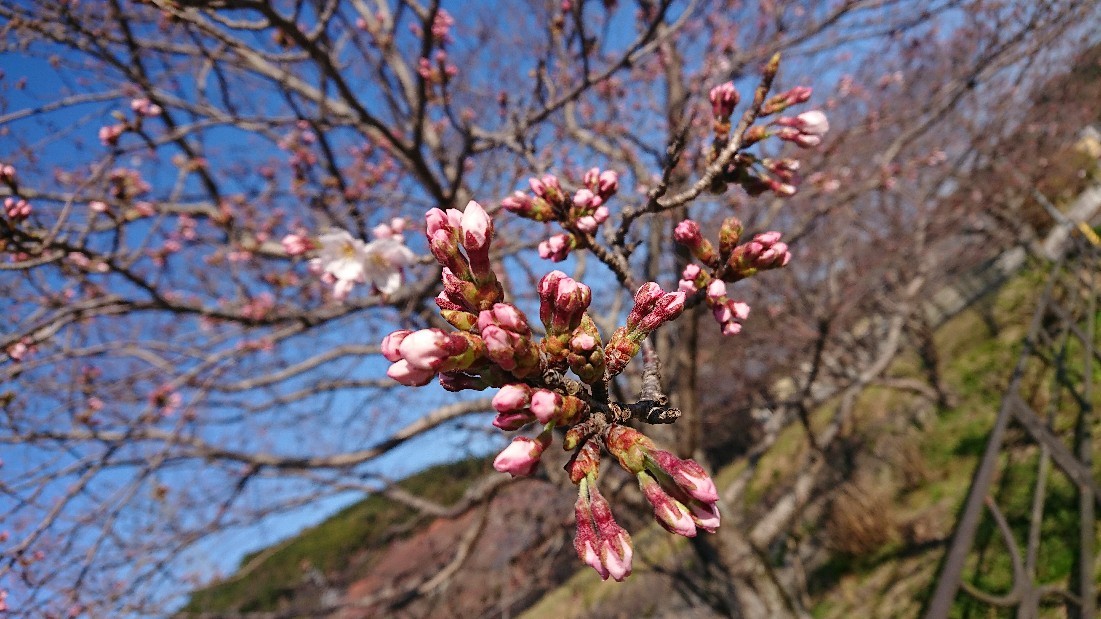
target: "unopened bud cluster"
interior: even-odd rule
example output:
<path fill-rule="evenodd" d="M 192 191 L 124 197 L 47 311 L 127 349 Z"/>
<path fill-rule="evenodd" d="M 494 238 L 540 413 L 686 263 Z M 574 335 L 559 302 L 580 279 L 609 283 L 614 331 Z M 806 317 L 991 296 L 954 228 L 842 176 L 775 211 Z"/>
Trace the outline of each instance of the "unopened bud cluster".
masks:
<path fill-rule="evenodd" d="M 723 193 L 729 184 L 739 185 L 753 197 L 769 191 L 780 197 L 789 197 L 797 192 L 794 174 L 799 168 L 800 162 L 795 159 L 761 159 L 747 152 L 739 152 L 712 183 L 711 190 L 716 193 Z M 766 124 L 749 127 L 742 136 L 740 147 L 744 148 L 771 137 L 793 143 L 802 148 L 818 146 L 829 127 L 825 113 L 813 109 L 793 117 L 782 116 Z M 712 88 L 709 94 L 714 120 L 715 139 L 710 152 L 710 160 L 714 161 L 730 141 L 731 115 L 741 99 L 732 81 Z M 765 117 L 781 113 L 790 107 L 808 101 L 812 93 L 810 87 L 797 87 L 773 96 L 762 104 L 758 116 Z"/>
<path fill-rule="evenodd" d="M 723 220 L 716 240 L 705 238 L 698 223 L 688 218 L 675 227 L 674 240 L 688 248 L 696 262 L 685 267 L 678 291 L 666 292 L 655 282 L 647 282 L 634 291 L 633 306 L 622 324 L 605 341 L 589 311 L 593 291 L 559 270 L 545 274 L 537 285 L 542 336 L 537 338 L 524 311 L 505 300 L 490 253 L 494 227 L 491 217 L 473 200 L 463 211 L 432 209 L 425 215 L 429 249 L 440 266 L 443 290 L 436 299 L 443 318 L 456 329 L 399 330 L 384 338 L 381 352 L 392 364 L 386 374 L 402 384 L 419 387 L 436 377 L 447 390 L 499 388 L 492 400 L 494 427 L 510 432 L 530 428 L 532 436 L 518 436 L 494 458 L 495 469 L 516 476 L 532 475 L 558 431 L 565 431 L 561 446 L 572 454 L 565 468 L 570 480 L 577 485 L 575 551 L 601 578 L 621 581 L 631 574 L 633 551 L 630 534 L 616 522 L 609 504 L 597 487 L 602 454 L 609 454 L 636 480 L 658 523 L 672 533 L 689 537 L 716 530 L 720 522 L 716 485 L 700 465 L 658 448 L 650 438 L 625 424 L 631 419 L 666 424 L 680 414 L 661 392 L 656 352 L 647 350 L 640 397 L 634 404 L 611 401 L 611 382 L 642 349 L 650 333 L 681 315 L 690 297 L 706 302 L 724 335 L 738 334 L 749 315 L 749 304 L 729 298 L 727 285 L 788 264 L 792 256 L 778 232 L 763 232 L 744 240 L 744 226 L 736 217 Z M 818 145 L 829 126 L 824 114 L 815 110 L 740 129 L 737 148 L 732 148 L 731 120 L 741 98 L 732 82 L 709 91 L 715 136 L 710 162 L 718 171 L 711 189 L 720 190 L 735 182 L 751 193 L 770 191 L 785 197 L 795 193 L 799 160 L 788 158 L 759 158 L 744 149 L 771 136 L 806 148 Z M 597 248 L 597 230 L 610 218 L 607 202 L 618 191 L 619 177 L 614 171 L 592 168 L 583 175 L 580 187 L 568 191 L 554 174 L 529 179 L 530 192 L 518 191 L 501 202 L 502 208 L 528 220 L 559 223 L 563 231 L 541 242 L 540 257 L 561 262 L 575 249 L 592 248 L 599 258 L 615 268 Z M 810 88 L 798 88 L 764 99 L 780 59 L 772 58 L 747 118 L 772 116 L 810 99 Z M 308 246 L 286 241 L 288 254 L 309 251 Z M 630 275 L 616 270 L 621 282 L 631 281 Z"/>
<path fill-rule="evenodd" d="M 495 469 L 516 476 L 532 475 L 552 440 L 555 427 L 568 430 L 563 447 L 575 451 L 568 468 L 572 479 L 579 487 L 577 545 L 578 555 L 604 578 L 624 579 L 631 571 L 631 544 L 629 534 L 614 521 L 610 507 L 595 487 L 601 445 L 622 461 L 627 457 L 616 451 L 625 442 L 609 442 L 610 437 L 620 437 L 627 428 L 608 422 L 591 429 L 594 406 L 608 413 L 607 384 L 638 353 L 642 341 L 661 325 L 676 318 L 684 310 L 686 294 L 682 291 L 666 292 L 654 281 L 639 287 L 626 322 L 605 344 L 588 310 L 593 295 L 589 287 L 558 270 L 548 273 L 538 282 L 539 318 L 546 334 L 537 340 L 523 311 L 505 300 L 490 258 L 494 222 L 478 203 L 471 201 L 464 211 L 431 209 L 426 215 L 426 233 L 430 250 L 442 268 L 443 290 L 436 300 L 444 319 L 458 330 L 449 332 L 442 329 L 398 330 L 382 340 L 382 355 L 392 363 L 386 374 L 408 387 L 425 385 L 438 375 L 441 385 L 449 390 L 500 388 L 491 401 L 496 414 L 492 425 L 507 432 L 535 426 L 537 435 L 516 437 L 494 460 Z M 634 430 L 632 453 L 647 453 L 643 467 L 632 471 L 653 502 L 660 497 L 651 487 L 656 482 L 666 493 L 659 522 L 680 505 L 691 522 L 697 517 L 700 529 L 713 530 L 718 514 L 702 516 L 708 510 L 676 487 L 714 487 L 698 465 L 673 460 Z M 616 189 L 615 174 L 594 170 L 586 175 L 586 188 L 578 191 L 567 209 L 553 211 L 583 227 Z M 557 182 L 538 182 L 540 209 L 553 203 L 561 207 Z M 283 240 L 290 254 L 309 250 L 309 245 L 292 238 Z M 566 373 L 575 375 L 581 388 L 563 389 Z M 694 535 L 696 529 L 681 525 L 679 533 Z"/>
<path fill-rule="evenodd" d="M 703 236 L 698 223 L 690 219 L 682 221 L 674 229 L 674 239 L 688 249 L 705 267 L 692 263 L 685 267 L 679 286 L 680 291 L 690 294 L 706 290 L 704 298 L 724 335 L 734 335 L 741 332 L 743 323 L 748 317 L 750 308 L 747 303 L 731 300 L 727 295 L 727 284 L 751 277 L 762 271 L 784 267 L 790 262 L 791 254 L 786 244 L 780 241 L 781 233 L 773 231 L 759 234 L 742 244 L 743 226 L 738 219 L 732 217 L 725 220 L 720 229 L 718 248 Z"/>
<path fill-rule="evenodd" d="M 619 183 L 618 174 L 611 170 L 602 171 L 597 168 L 592 168 L 584 174 L 581 187 L 571 195 L 564 191 L 557 177 L 549 174 L 542 177 L 529 179 L 530 193 L 519 191 L 501 201 L 502 207 L 522 217 L 542 222 L 558 221 L 567 232 L 555 235 L 539 244 L 540 257 L 557 262 L 564 260 L 573 249 L 586 243 L 586 237 L 596 232 L 600 225 L 607 221 L 609 213 L 606 203 L 618 190 Z"/>

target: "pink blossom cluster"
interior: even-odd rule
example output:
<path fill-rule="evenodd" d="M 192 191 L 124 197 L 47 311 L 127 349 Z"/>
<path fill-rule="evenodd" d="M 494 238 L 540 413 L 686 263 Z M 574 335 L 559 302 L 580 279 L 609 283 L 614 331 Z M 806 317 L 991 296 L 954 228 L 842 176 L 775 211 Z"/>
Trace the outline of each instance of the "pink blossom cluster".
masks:
<path fill-rule="evenodd" d="M 605 351 L 607 370 L 612 375 L 619 374 L 640 349 L 642 341 L 661 325 L 674 319 L 681 314 L 685 306 L 686 296 L 683 291 L 665 292 L 656 282 L 650 282 L 640 287 L 634 296 L 634 307 L 628 315 L 626 325 L 613 332 Z"/>
<path fill-rule="evenodd" d="M 454 23 L 454 19 L 445 9 L 439 9 L 434 16 L 431 26 L 431 33 L 435 40 L 440 44 L 445 44 L 451 41 L 450 30 Z"/>
<path fill-rule="evenodd" d="M 13 221 L 19 221 L 25 219 L 31 215 L 32 208 L 29 202 L 23 198 L 11 197 L 7 197 L 4 202 L 4 212 L 6 217 Z"/>
<path fill-rule="evenodd" d="M 428 58 L 422 57 L 418 60 L 417 72 L 424 80 L 428 85 L 445 85 L 458 74 L 458 67 L 449 61 L 447 51 L 440 49 L 435 52 L 432 61 Z"/>
<path fill-rule="evenodd" d="M 718 249 L 703 236 L 698 223 L 690 219 L 682 221 L 674 230 L 674 239 L 688 248 L 696 259 L 706 265 L 690 264 L 685 267 L 678 289 L 689 295 L 706 289 L 704 298 L 724 335 L 734 335 L 740 333 L 743 323 L 748 317 L 750 309 L 748 304 L 730 299 L 727 295 L 727 282 L 733 282 L 750 277 L 761 271 L 784 267 L 790 262 L 791 254 L 786 244 L 780 241 L 781 235 L 775 231 L 757 234 L 748 242 L 739 245 L 744 226 L 735 218 L 729 218 L 721 225 Z"/>
<path fill-rule="evenodd" d="M 518 436 L 493 459 L 496 470 L 516 476 L 532 475 L 553 439 L 555 427 L 568 430 L 562 447 L 575 451 L 567 471 L 579 490 L 575 544 L 579 557 L 605 578 L 621 580 L 631 573 L 632 549 L 629 534 L 616 523 L 609 506 L 596 488 L 596 473 L 602 444 L 612 454 L 623 441 L 608 443 L 606 437 L 619 437 L 622 432 L 584 430 L 595 406 L 607 406 L 590 395 L 623 370 L 647 335 L 683 312 L 686 297 L 683 291 L 666 292 L 653 281 L 639 287 L 626 322 L 605 344 L 588 310 L 593 295 L 589 287 L 558 270 L 548 273 L 538 281 L 539 317 L 546 335 L 537 339 L 524 312 L 505 301 L 490 258 L 494 222 L 477 202 L 471 201 L 463 211 L 432 209 L 426 215 L 426 234 L 431 252 L 441 267 L 443 290 L 436 300 L 444 319 L 458 330 L 450 333 L 441 329 L 399 330 L 383 338 L 382 354 L 391 364 L 386 374 L 403 385 L 422 386 L 437 376 L 446 390 L 500 388 L 493 398 L 494 426 L 508 432 L 536 426 L 536 437 Z M 711 481 L 694 462 L 675 460 L 646 441 L 635 441 L 651 455 L 654 479 L 675 479 L 665 492 L 692 514 L 689 520 L 705 530 L 712 530 L 718 519 L 703 504 Z M 616 190 L 616 176 L 594 170 L 588 174 L 580 201 L 595 209 Z M 546 377 L 571 372 L 592 391 L 566 390 Z M 540 199 L 554 198 L 560 190 L 556 180 L 537 184 Z M 283 241 L 296 252 L 303 248 L 300 238 Z M 391 226 L 379 234 L 401 234 Z"/>
<path fill-rule="evenodd" d="M 811 110 L 794 117 L 780 117 L 764 125 L 756 125 L 748 128 L 741 137 L 741 149 L 729 162 L 712 183 L 711 191 L 722 192 L 730 182 L 740 186 L 752 197 L 770 191 L 780 197 L 790 197 L 797 192 L 795 173 L 800 167 L 799 160 L 761 158 L 743 149 L 771 137 L 790 142 L 805 149 L 821 145 L 822 137 L 829 129 L 828 119 L 821 110 Z M 709 96 L 715 121 L 715 141 L 710 150 L 710 158 L 713 162 L 728 144 L 731 125 L 730 117 L 740 98 L 732 83 L 725 83 L 711 89 Z M 772 97 L 761 106 L 759 116 L 764 117 L 782 112 L 792 106 L 806 102 L 812 93 L 810 87 L 797 87 Z"/>
<path fill-rule="evenodd" d="M 667 451 L 657 449 L 652 440 L 636 430 L 615 424 L 607 434 L 604 443 L 605 447 L 619 462 L 622 467 L 636 476 L 643 494 L 652 507 L 657 521 L 670 532 L 693 538 L 699 529 L 713 533 L 720 524 L 717 489 L 713 481 L 699 464 L 691 460 L 683 460 Z"/>
<path fill-rule="evenodd" d="M 140 117 L 153 117 L 158 116 L 162 113 L 162 109 L 160 106 L 153 103 L 147 98 L 136 98 L 131 101 L 131 109 Z"/>
<path fill-rule="evenodd" d="M 594 166 L 583 175 L 582 186 L 573 193 L 572 198 L 565 192 L 556 176 L 548 174 L 540 178 L 529 178 L 530 194 L 519 191 L 501 201 L 502 207 L 525 218 L 543 222 L 558 221 L 567 232 L 554 235 L 540 244 L 538 249 L 541 257 L 556 262 L 564 260 L 573 249 L 583 244 L 585 236 L 593 234 L 609 218 L 609 211 L 605 203 L 618 192 L 619 182 L 618 174 L 611 170 L 602 171 Z"/>
<path fill-rule="evenodd" d="M 118 145 L 120 137 L 126 131 L 127 126 L 123 124 L 104 125 L 99 129 L 98 136 L 101 143 L 105 146 L 113 147 Z"/>

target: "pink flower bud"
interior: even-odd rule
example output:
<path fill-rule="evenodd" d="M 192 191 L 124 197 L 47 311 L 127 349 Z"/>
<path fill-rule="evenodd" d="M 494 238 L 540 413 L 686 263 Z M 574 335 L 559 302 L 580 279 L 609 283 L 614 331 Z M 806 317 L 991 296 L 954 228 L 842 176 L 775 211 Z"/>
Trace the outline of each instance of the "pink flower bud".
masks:
<path fill-rule="evenodd" d="M 589 233 L 593 233 L 597 230 L 599 225 L 595 217 L 591 216 L 583 216 L 577 220 L 577 228 L 583 232 Z"/>
<path fill-rule="evenodd" d="M 538 464 L 542 453 L 550 442 L 550 434 L 545 432 L 536 439 L 524 437 L 517 437 L 496 457 L 493 463 L 494 468 L 500 472 L 506 472 L 514 477 L 530 475 Z"/>
<path fill-rule="evenodd" d="M 707 294 L 709 299 L 717 301 L 726 295 L 726 284 L 721 280 L 715 279 L 707 286 Z"/>
<path fill-rule="evenodd" d="M 598 491 L 595 485 L 583 480 L 582 495 L 587 491 L 589 502 L 586 516 L 591 515 L 591 527 L 595 530 L 599 543 L 597 550 L 603 568 L 596 570 L 605 578 L 605 573 L 617 581 L 621 581 L 631 574 L 633 551 L 629 535 L 615 521 L 607 502 Z M 583 525 L 579 522 L 579 529 Z"/>
<path fill-rule="evenodd" d="M 679 489 L 692 498 L 705 503 L 715 503 L 718 499 L 718 492 L 713 480 L 699 464 L 692 460 L 685 460 L 677 457 L 670 452 L 664 450 L 654 449 L 649 454 L 651 465 L 670 477 L 677 485 Z"/>
<path fill-rule="evenodd" d="M 521 383 L 504 385 L 492 399 L 492 404 L 495 410 L 499 413 L 514 413 L 520 410 L 526 409 L 529 405 L 532 391 L 531 387 Z"/>
<path fill-rule="evenodd" d="M 696 245 L 702 241 L 702 235 L 698 223 L 690 219 L 686 219 L 679 223 L 674 230 L 674 240 L 689 247 Z"/>
<path fill-rule="evenodd" d="M 402 357 L 399 351 L 400 345 L 403 339 L 413 331 L 403 329 L 391 333 L 384 338 L 381 344 L 382 354 L 389 362 L 398 362 Z"/>
<path fill-rule="evenodd" d="M 507 413 L 498 413 L 492 422 L 493 426 L 504 431 L 515 431 L 535 421 L 535 418 L 528 409 L 524 409 L 519 411 Z"/>
<path fill-rule="evenodd" d="M 530 409 L 540 423 L 545 424 L 549 423 L 555 419 L 561 410 L 563 401 L 562 396 L 555 392 L 545 389 L 537 389 L 532 395 Z"/>
<path fill-rule="evenodd" d="M 570 342 L 571 349 L 583 351 L 593 351 L 596 347 L 597 341 L 593 336 L 587 333 L 580 333 L 573 338 Z"/>
<path fill-rule="evenodd" d="M 530 327 L 523 313 L 513 305 L 504 303 L 495 303 L 492 309 L 481 311 L 478 318 L 479 329 L 484 329 L 489 325 L 496 325 L 515 333 L 527 336 L 531 334 Z"/>
<path fill-rule="evenodd" d="M 411 367 L 424 370 L 437 370 L 444 360 L 451 356 L 445 348 L 449 339 L 446 333 L 439 329 L 424 329 L 407 334 L 401 341 L 397 350 L 402 358 L 409 363 Z"/>
<path fill-rule="evenodd" d="M 469 251 L 478 251 L 486 248 L 491 240 L 492 230 L 492 223 L 487 213 L 476 201 L 471 200 L 462 215 L 461 226 L 463 233 L 463 246 Z"/>
<path fill-rule="evenodd" d="M 593 522 L 589 496 L 587 490 L 589 480 L 581 479 L 579 486 L 579 495 L 575 507 L 576 531 L 575 535 L 574 546 L 579 558 L 586 564 L 595 569 L 602 580 L 606 580 L 610 575 L 601 558 L 600 549 L 601 543 L 598 530 Z"/>
<path fill-rule="evenodd" d="M 825 114 L 819 110 L 811 110 L 798 115 L 796 118 L 800 123 L 799 128 L 802 133 L 812 135 L 821 136 L 828 132 L 829 128 L 828 120 Z"/>
<path fill-rule="evenodd" d="M 781 233 L 777 231 L 770 231 L 756 235 L 753 240 L 764 245 L 772 245 L 781 239 Z"/>
<path fill-rule="evenodd" d="M 599 185 L 600 169 L 597 167 L 593 167 L 584 173 L 582 178 L 582 182 L 585 186 L 596 189 Z"/>
<path fill-rule="evenodd" d="M 572 248 L 573 240 L 572 235 L 564 234 L 557 234 L 540 243 L 538 247 L 538 252 L 541 258 L 545 259 L 549 259 L 554 262 L 560 262 L 566 259 Z"/>
<path fill-rule="evenodd" d="M 693 501 L 688 506 L 691 517 L 694 523 L 698 529 L 702 529 L 710 533 L 714 533 L 720 525 L 720 515 L 718 507 L 716 503 L 700 503 Z"/>
<path fill-rule="evenodd" d="M 577 206 L 582 208 L 586 208 L 593 206 L 593 202 L 597 199 L 596 195 L 588 189 L 583 188 L 576 192 L 573 199 L 573 203 Z"/>
<path fill-rule="evenodd" d="M 507 210 L 514 212 L 518 214 L 523 214 L 526 210 L 530 208 L 532 200 L 527 194 L 517 191 L 511 196 L 507 197 L 501 201 L 501 206 Z"/>
<path fill-rule="evenodd" d="M 606 170 L 599 175 L 598 188 L 598 194 L 605 200 L 616 193 L 619 187 L 619 181 L 617 172 L 610 170 Z"/>
<path fill-rule="evenodd" d="M 285 252 L 290 256 L 299 256 L 304 254 L 310 249 L 311 245 L 309 239 L 301 235 L 295 234 L 288 234 L 281 239 L 281 244 Z"/>
<path fill-rule="evenodd" d="M 667 531 L 687 537 L 695 537 L 697 532 L 696 527 L 688 508 L 665 492 L 655 478 L 646 472 L 640 472 L 637 476 L 640 487 L 645 497 L 652 507 L 655 518 Z"/>
<path fill-rule="evenodd" d="M 728 82 L 710 89 L 709 98 L 713 108 L 713 115 L 717 118 L 724 120 L 728 119 L 732 114 L 740 99 L 740 95 L 734 86 L 733 82 Z"/>
<path fill-rule="evenodd" d="M 401 359 L 391 365 L 387 372 L 389 377 L 402 384 L 408 386 L 422 386 L 428 384 L 436 374 L 435 371 L 412 367 L 406 359 Z"/>
<path fill-rule="evenodd" d="M 682 273 L 682 278 L 686 280 L 694 281 L 699 277 L 702 271 L 701 266 L 694 264 L 688 264 L 684 269 Z"/>

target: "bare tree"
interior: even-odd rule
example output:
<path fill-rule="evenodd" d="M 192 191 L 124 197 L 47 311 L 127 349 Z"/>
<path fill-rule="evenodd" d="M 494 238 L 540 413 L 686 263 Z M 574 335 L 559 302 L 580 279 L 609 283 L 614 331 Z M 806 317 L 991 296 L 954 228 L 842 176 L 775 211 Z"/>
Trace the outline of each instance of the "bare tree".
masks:
<path fill-rule="evenodd" d="M 803 423 L 809 447 L 806 466 L 762 515 L 738 509 L 746 475 L 721 493 L 726 526 L 693 542 L 718 586 L 702 595 L 724 614 L 805 615 L 787 577 L 761 559 L 761 550 L 785 536 L 801 511 L 823 499 L 858 389 L 875 381 L 946 398 L 928 348 L 930 384 L 894 381 L 884 370 L 902 347 L 929 344 L 921 302 L 957 273 L 1003 250 L 1006 211 L 987 211 L 983 201 L 944 201 L 1027 126 L 1021 84 L 1036 83 L 1071 53 L 1094 8 L 1090 2 L 906 2 L 877 0 L 702 3 L 641 0 L 631 6 L 579 1 L 444 7 L 437 1 L 106 1 L 0 5 L 7 53 L 29 66 L 26 76 L 8 75 L 2 94 L 4 218 L 0 219 L 5 325 L 0 333 L 3 470 L 3 585 L 14 613 L 154 614 L 178 602 L 197 549 L 209 548 L 225 533 L 351 493 L 384 492 L 430 515 L 471 515 L 500 489 L 504 475 L 475 485 L 455 506 L 404 493 L 387 483 L 387 470 L 419 464 L 413 453 L 488 440 L 465 422 L 489 420 L 493 392 L 471 397 L 433 388 L 408 390 L 387 376 L 386 362 L 405 359 L 382 341 L 390 331 L 442 330 L 467 318 L 437 311 L 442 274 L 462 252 L 477 299 L 443 309 L 474 315 L 504 301 L 532 316 L 540 305 L 561 313 L 569 329 L 533 324 L 521 341 L 543 336 L 537 362 L 480 374 L 452 360 L 441 366 L 448 388 L 523 385 L 582 400 L 576 442 L 685 414 L 676 424 L 645 430 L 667 447 L 707 465 L 724 449 L 753 460 L 791 423 Z M 539 255 L 561 260 L 593 287 L 584 320 L 537 293 L 546 269 Z M 457 237 L 448 249 L 419 240 L 425 211 L 460 208 L 472 199 L 487 205 L 493 244 L 479 238 L 477 215 L 436 225 Z M 652 313 L 675 323 L 613 335 L 645 281 L 672 289 L 689 264 L 702 264 L 686 295 L 636 300 L 636 321 Z M 442 576 L 401 588 L 391 597 L 428 596 L 463 566 L 485 523 L 475 517 Z M 556 337 L 569 349 L 576 329 L 594 334 L 606 361 L 574 362 L 545 348 Z M 816 116 L 781 116 L 811 96 L 804 83 L 819 89 L 810 102 L 826 107 L 833 130 L 823 142 Z M 709 263 L 681 221 L 698 221 L 717 254 Z M 796 267 L 753 276 L 786 255 L 772 229 L 784 231 Z M 838 402 L 822 431 L 808 417 L 825 401 Z M 819 144 L 802 157 L 800 186 L 790 148 Z M 735 411 L 714 403 L 732 392 L 746 399 Z M 726 279 L 730 296 L 701 288 Z M 730 255 L 758 244 L 741 263 Z M 390 371 L 408 385 L 422 378 Z"/>

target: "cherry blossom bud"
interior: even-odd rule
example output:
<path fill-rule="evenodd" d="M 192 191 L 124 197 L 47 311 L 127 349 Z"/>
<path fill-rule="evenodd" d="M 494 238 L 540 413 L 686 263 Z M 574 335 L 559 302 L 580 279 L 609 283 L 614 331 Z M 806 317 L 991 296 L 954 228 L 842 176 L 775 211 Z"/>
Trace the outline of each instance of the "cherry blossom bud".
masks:
<path fill-rule="evenodd" d="M 506 385 L 499 390 L 492 400 L 492 404 L 495 410 L 499 413 L 514 413 L 518 411 L 527 409 L 531 401 L 532 391 L 531 387 L 522 383 L 511 384 Z"/>
<path fill-rule="evenodd" d="M 619 181 L 617 172 L 610 170 L 606 170 L 599 175 L 598 184 L 598 195 L 605 200 L 617 193 L 619 186 Z"/>
<path fill-rule="evenodd" d="M 744 230 L 744 226 L 738 218 L 731 217 L 724 220 L 720 228 L 720 233 L 719 237 L 720 251 L 724 255 L 732 252 L 737 245 Z"/>
<path fill-rule="evenodd" d="M 595 485 L 587 478 L 579 482 L 579 497 L 575 507 L 577 530 L 575 538 L 575 549 L 582 561 L 594 568 L 603 580 L 610 576 L 617 581 L 621 581 L 631 574 L 633 551 L 629 535 L 615 521 L 607 502 L 597 490 Z"/>
<path fill-rule="evenodd" d="M 641 472 L 636 475 L 643 494 L 652 507 L 655 518 L 667 531 L 687 537 L 695 537 L 697 533 L 696 526 L 688 508 L 682 503 L 673 498 L 664 490 L 653 476 L 646 472 Z"/>
<path fill-rule="evenodd" d="M 609 575 L 616 581 L 621 582 L 632 573 L 633 550 L 630 538 L 626 531 L 613 522 L 611 526 L 607 527 L 607 532 L 602 528 L 600 554 Z"/>
<path fill-rule="evenodd" d="M 391 333 L 384 338 L 381 344 L 382 355 L 389 361 L 393 363 L 399 361 L 402 357 L 399 351 L 401 343 L 405 337 L 412 333 L 412 331 L 403 329 Z"/>
<path fill-rule="evenodd" d="M 689 247 L 699 243 L 703 240 L 700 228 L 698 223 L 690 219 L 685 219 L 678 224 L 674 230 L 674 240 Z"/>
<path fill-rule="evenodd" d="M 811 110 L 798 115 L 796 118 L 800 123 L 799 128 L 802 133 L 813 135 L 823 135 L 828 132 L 829 128 L 828 120 L 825 114 L 819 110 Z"/>
<path fill-rule="evenodd" d="M 714 533 L 720 525 L 720 515 L 717 504 L 713 502 L 709 503 L 703 502 L 692 501 L 687 505 L 691 517 L 698 530 L 702 529 L 710 533 Z"/>
<path fill-rule="evenodd" d="M 523 335 L 531 335 L 531 330 L 525 316 L 520 310 L 511 304 L 497 303 L 489 310 L 484 310 L 479 314 L 478 321 L 479 329 L 483 329 L 490 325 L 496 325 L 515 333 Z"/>
<path fill-rule="evenodd" d="M 563 400 L 562 396 L 555 392 L 545 389 L 539 389 L 534 391 L 531 398 L 531 411 L 541 424 L 547 424 L 554 420 L 560 411 L 562 406 Z"/>
<path fill-rule="evenodd" d="M 506 472 L 514 477 L 530 475 L 538 465 L 541 455 L 551 441 L 551 435 L 549 431 L 545 431 L 535 439 L 524 437 L 517 437 L 496 457 L 493 463 L 494 468 L 500 472 Z"/>
<path fill-rule="evenodd" d="M 810 97 L 812 93 L 812 88 L 808 87 L 799 86 L 769 98 L 762 107 L 761 112 L 762 117 L 782 112 L 791 106 L 806 102 Z"/>
<path fill-rule="evenodd" d="M 578 449 L 574 453 L 565 467 L 571 481 L 575 484 L 580 483 L 582 479 L 589 477 L 595 479 L 599 471 L 600 449 L 598 441 L 590 438 Z"/>
<path fill-rule="evenodd" d="M 140 116 L 147 117 L 154 117 L 160 115 L 162 111 L 161 107 L 153 103 L 147 98 L 139 98 L 131 101 L 131 109 Z"/>
<path fill-rule="evenodd" d="M 657 470 L 671 478 L 681 490 L 694 499 L 704 503 L 714 503 L 718 501 L 718 493 L 714 482 L 702 467 L 694 461 L 681 459 L 666 450 L 654 449 L 648 453 L 648 464 L 654 465 Z"/>
<path fill-rule="evenodd" d="M 448 341 L 448 335 L 439 329 L 423 329 L 418 331 L 406 334 L 401 340 L 398 347 L 400 356 L 412 366 L 417 368 L 434 370 L 438 368 L 444 359 L 450 356 L 446 348 Z"/>
<path fill-rule="evenodd" d="M 576 528 L 574 546 L 579 558 L 586 564 L 596 570 L 602 580 L 607 580 L 609 573 L 600 557 L 600 541 L 599 532 L 593 521 L 589 495 L 587 490 L 588 480 L 583 478 L 579 485 L 578 499 L 575 505 L 575 512 Z"/>
<path fill-rule="evenodd" d="M 713 108 L 713 115 L 717 118 L 724 121 L 728 120 L 732 114 L 740 99 L 740 95 L 734 86 L 733 82 L 728 82 L 710 89 L 709 98 Z"/>
<path fill-rule="evenodd" d="M 12 197 L 7 197 L 4 202 L 4 210 L 5 214 L 9 219 L 17 221 L 29 217 L 32 211 L 32 207 L 25 199 Z"/>
<path fill-rule="evenodd" d="M 695 258 L 712 267 L 718 266 L 718 255 L 710 241 L 703 237 L 698 223 L 690 219 L 685 219 L 674 228 L 674 240 L 686 246 L 691 252 Z"/>
<path fill-rule="evenodd" d="M 707 286 L 707 295 L 709 299 L 714 301 L 718 300 L 726 295 L 726 284 L 721 280 L 715 279 Z"/>
<path fill-rule="evenodd" d="M 96 200 L 88 203 L 88 206 L 91 211 L 99 213 L 103 213 L 108 210 L 108 206 L 105 202 Z"/>
<path fill-rule="evenodd" d="M 101 127 L 98 133 L 98 136 L 102 144 L 106 146 L 117 146 L 120 137 L 126 128 L 125 125 L 117 124 L 115 125 L 105 126 Z"/>
<path fill-rule="evenodd" d="M 285 252 L 290 256 L 299 256 L 304 254 L 310 250 L 312 245 L 309 239 L 303 235 L 293 234 L 288 234 L 281 239 L 281 244 Z"/>
<path fill-rule="evenodd" d="M 529 409 L 532 389 L 528 386 L 521 383 L 507 385 L 501 388 L 492 400 L 492 405 L 498 413 L 492 424 L 503 430 L 510 431 L 518 429 L 534 421 L 535 417 Z"/>
<path fill-rule="evenodd" d="M 387 375 L 391 378 L 400 383 L 407 386 L 423 386 L 428 384 L 436 374 L 436 371 L 412 367 L 408 361 L 402 359 L 392 364 L 387 371 Z"/>
<path fill-rule="evenodd" d="M 16 171 L 13 165 L 7 164 L 0 164 L 0 182 L 11 184 L 15 182 L 16 176 Z"/>
<path fill-rule="evenodd" d="M 553 262 L 560 262 L 566 259 L 573 248 L 575 241 L 573 235 L 567 234 L 557 234 L 540 243 L 538 247 L 538 252 L 541 258 L 550 260 Z"/>
<path fill-rule="evenodd" d="M 601 172 L 598 167 L 593 167 L 584 173 L 582 179 L 582 183 L 586 186 L 595 190 L 599 185 L 599 179 Z"/>
<path fill-rule="evenodd" d="M 703 273 L 701 267 L 695 264 L 688 264 L 682 272 L 682 278 L 679 282 L 678 290 L 688 294 L 694 293 L 704 284 L 700 279 L 706 280 L 706 276 L 702 278 Z"/>
<path fill-rule="evenodd" d="M 591 190 L 584 188 L 577 191 L 574 195 L 573 202 L 575 206 L 583 208 L 594 207 L 599 205 L 599 199 Z"/>
<path fill-rule="evenodd" d="M 463 234 L 463 246 L 468 252 L 481 251 L 487 248 L 492 238 L 492 222 L 485 210 L 475 201 L 471 200 L 463 212 L 461 223 L 461 227 Z"/>

